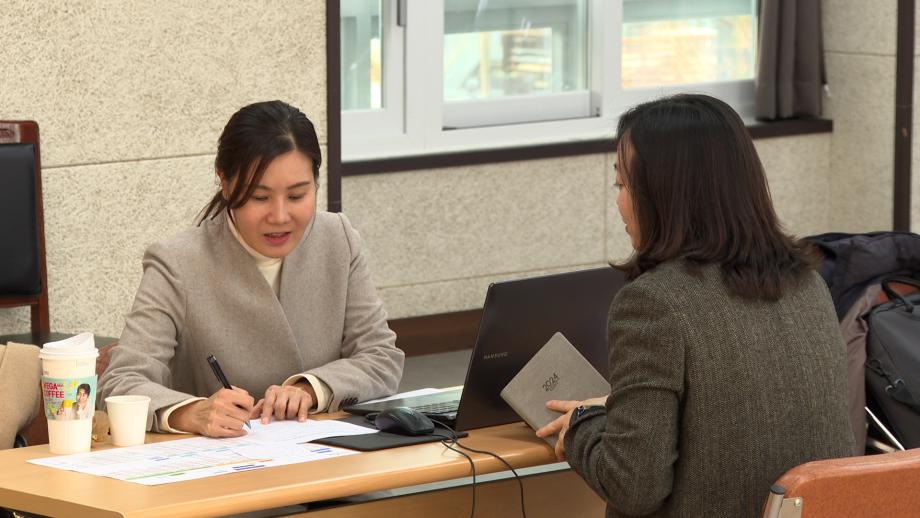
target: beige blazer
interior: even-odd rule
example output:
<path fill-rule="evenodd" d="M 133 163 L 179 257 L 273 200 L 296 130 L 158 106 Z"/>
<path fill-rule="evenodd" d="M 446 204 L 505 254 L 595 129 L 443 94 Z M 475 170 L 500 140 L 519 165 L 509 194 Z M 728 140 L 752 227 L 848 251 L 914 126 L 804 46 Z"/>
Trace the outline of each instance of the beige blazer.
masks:
<path fill-rule="evenodd" d="M 148 248 L 143 259 L 143 276 L 132 310 L 127 316 L 119 346 L 112 349 L 110 365 L 100 380 L 100 395 L 140 394 L 151 397 L 147 429 L 160 431 L 155 412 L 194 396 L 206 397 L 221 388 L 205 358 L 214 353 L 231 383 L 248 391 L 258 400 L 269 385 L 280 384 L 292 374 L 312 374 L 327 384 L 332 392 L 329 411 L 351 403 L 395 393 L 401 377 L 404 355 L 395 345 L 395 334 L 387 327 L 386 314 L 372 284 L 359 236 L 344 215 L 318 212 L 297 248 L 285 258 L 281 273 L 280 296 L 276 297 L 251 256 L 230 232 L 225 214 Z"/>

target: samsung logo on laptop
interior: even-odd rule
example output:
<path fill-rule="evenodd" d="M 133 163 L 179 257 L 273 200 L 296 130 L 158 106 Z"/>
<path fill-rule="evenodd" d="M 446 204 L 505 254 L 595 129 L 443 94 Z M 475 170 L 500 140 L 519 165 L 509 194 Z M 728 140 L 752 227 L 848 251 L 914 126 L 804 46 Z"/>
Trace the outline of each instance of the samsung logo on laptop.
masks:
<path fill-rule="evenodd" d="M 543 389 L 548 392 L 554 390 L 557 386 L 559 381 L 559 377 L 557 373 L 553 373 L 553 374 L 548 380 L 543 383 Z"/>
<path fill-rule="evenodd" d="M 508 357 L 508 352 L 506 351 L 502 351 L 504 352 L 500 352 L 488 354 L 483 356 L 483 360 L 492 360 L 497 359 L 504 358 Z"/>

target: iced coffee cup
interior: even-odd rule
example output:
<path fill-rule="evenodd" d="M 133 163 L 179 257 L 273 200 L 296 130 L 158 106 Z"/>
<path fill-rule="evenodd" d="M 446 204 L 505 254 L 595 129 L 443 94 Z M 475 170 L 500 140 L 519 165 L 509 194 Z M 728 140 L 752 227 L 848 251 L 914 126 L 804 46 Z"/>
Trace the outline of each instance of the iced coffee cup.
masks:
<path fill-rule="evenodd" d="M 42 362 L 42 387 L 44 410 L 48 423 L 49 442 L 50 452 L 57 454 L 69 454 L 89 451 L 91 446 L 92 426 L 97 385 L 95 370 L 97 352 L 92 333 L 82 333 L 68 339 L 44 344 L 39 355 Z"/>

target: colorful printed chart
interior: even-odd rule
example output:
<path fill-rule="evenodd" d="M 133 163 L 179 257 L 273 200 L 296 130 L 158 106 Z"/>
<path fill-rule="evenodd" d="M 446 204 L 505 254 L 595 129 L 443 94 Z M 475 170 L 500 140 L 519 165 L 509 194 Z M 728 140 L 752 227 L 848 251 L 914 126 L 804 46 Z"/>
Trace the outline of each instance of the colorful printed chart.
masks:
<path fill-rule="evenodd" d="M 244 437 L 225 439 L 198 437 L 71 455 L 29 460 L 34 464 L 112 478 L 145 485 L 157 485 L 289 464 L 307 462 L 359 453 L 354 451 L 312 444 L 308 442 L 327 437 L 376 433 L 375 430 L 333 420 L 297 422 L 293 421 L 280 421 L 262 425 L 258 419 L 251 421 L 252 431 Z"/>

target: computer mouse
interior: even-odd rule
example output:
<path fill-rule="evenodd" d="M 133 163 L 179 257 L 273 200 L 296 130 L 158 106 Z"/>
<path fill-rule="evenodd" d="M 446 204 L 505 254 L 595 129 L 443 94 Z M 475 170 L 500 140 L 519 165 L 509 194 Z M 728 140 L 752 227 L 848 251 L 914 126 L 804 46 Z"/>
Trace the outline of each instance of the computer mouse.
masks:
<path fill-rule="evenodd" d="M 378 430 L 395 434 L 417 436 L 431 434 L 434 430 L 434 423 L 425 415 L 408 407 L 393 407 L 395 408 L 386 409 L 377 414 L 374 423 Z"/>

